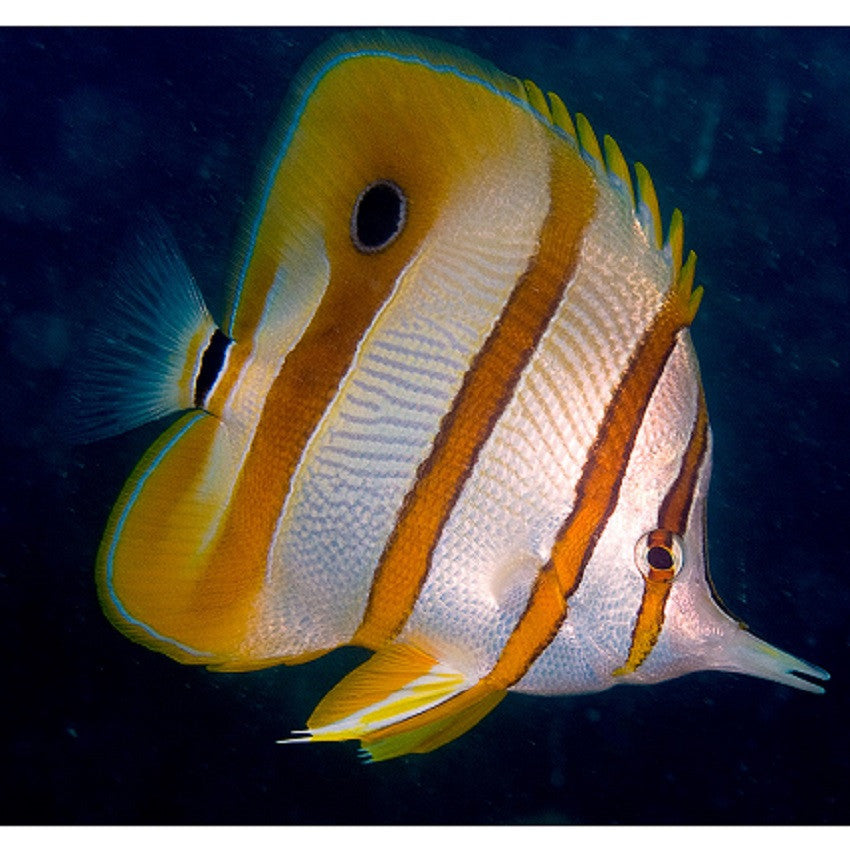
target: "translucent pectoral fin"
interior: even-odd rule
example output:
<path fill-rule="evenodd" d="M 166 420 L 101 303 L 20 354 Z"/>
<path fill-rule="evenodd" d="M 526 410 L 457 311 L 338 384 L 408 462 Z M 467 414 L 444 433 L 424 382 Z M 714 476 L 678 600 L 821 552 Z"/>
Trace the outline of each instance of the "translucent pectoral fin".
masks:
<path fill-rule="evenodd" d="M 308 721 L 308 728 L 294 733 L 298 736 L 282 742 L 359 740 L 370 761 L 379 761 L 407 754 L 429 752 L 458 737 L 478 722 L 501 701 L 506 692 L 493 690 L 481 681 L 470 681 L 460 673 L 421 650 L 406 644 L 394 644 L 380 651 L 347 676 L 324 697 Z"/>
<path fill-rule="evenodd" d="M 738 672 L 773 681 L 812 693 L 824 693 L 824 688 L 810 681 L 809 678 L 825 682 L 831 677 L 826 671 L 777 648 L 753 635 L 743 627 L 730 636 L 728 642 L 724 644 L 723 653 L 710 666 L 714 668 L 731 672 Z"/>

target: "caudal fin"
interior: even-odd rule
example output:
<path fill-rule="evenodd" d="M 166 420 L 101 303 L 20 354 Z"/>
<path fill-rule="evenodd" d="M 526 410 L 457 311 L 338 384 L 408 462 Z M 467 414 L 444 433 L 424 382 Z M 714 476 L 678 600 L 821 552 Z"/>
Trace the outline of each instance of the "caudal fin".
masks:
<path fill-rule="evenodd" d="M 89 442 L 121 433 L 171 413 L 192 407 L 195 401 L 195 386 L 204 353 L 217 330 L 197 286 L 168 228 L 156 219 L 150 219 L 134 240 L 103 298 L 91 306 L 93 318 L 74 366 L 62 413 L 64 437 L 72 442 Z"/>

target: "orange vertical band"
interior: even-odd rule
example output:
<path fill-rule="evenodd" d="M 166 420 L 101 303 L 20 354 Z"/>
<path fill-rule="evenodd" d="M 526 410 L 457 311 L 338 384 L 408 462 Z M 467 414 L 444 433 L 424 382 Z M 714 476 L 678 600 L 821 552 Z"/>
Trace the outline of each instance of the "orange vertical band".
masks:
<path fill-rule="evenodd" d="M 581 236 L 595 209 L 595 190 L 590 170 L 573 150 L 553 150 L 550 208 L 539 239 L 539 250 L 517 283 L 497 323 L 474 360 L 435 439 L 431 453 L 420 466 L 414 486 L 407 495 L 375 575 L 365 614 L 352 642 L 375 649 L 398 634 L 409 617 L 429 569 L 433 552 L 445 525 L 482 448 L 509 401 L 522 372 L 529 361 L 558 306 L 578 260 Z"/>
<path fill-rule="evenodd" d="M 615 507 L 634 443 L 653 392 L 677 341 L 679 331 L 693 320 L 702 290 L 691 292 L 693 261 L 692 257 L 679 278 L 670 288 L 660 309 L 639 342 L 608 405 L 576 489 L 575 503 L 558 534 L 549 559 L 535 584 L 524 612 L 487 679 L 505 689 L 519 680 L 554 638 L 567 614 L 569 597 L 578 589 L 586 566 Z"/>

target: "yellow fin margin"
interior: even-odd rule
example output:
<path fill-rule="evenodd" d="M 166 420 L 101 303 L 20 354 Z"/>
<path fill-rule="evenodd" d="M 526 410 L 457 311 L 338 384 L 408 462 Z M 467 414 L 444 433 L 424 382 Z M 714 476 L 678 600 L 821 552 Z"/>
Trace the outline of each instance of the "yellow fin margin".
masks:
<path fill-rule="evenodd" d="M 221 431 L 219 420 L 196 410 L 181 417 L 149 448 L 125 484 L 110 517 L 98 555 L 97 568 L 98 592 L 102 607 L 114 625 L 132 639 L 183 663 L 212 664 L 227 662 L 242 644 L 248 616 L 240 602 L 249 600 L 234 590 L 232 605 L 219 598 L 211 601 L 205 593 L 204 537 L 216 525 L 219 500 L 208 497 L 202 485 L 202 473 L 212 454 Z M 217 483 L 226 476 L 216 475 Z"/>

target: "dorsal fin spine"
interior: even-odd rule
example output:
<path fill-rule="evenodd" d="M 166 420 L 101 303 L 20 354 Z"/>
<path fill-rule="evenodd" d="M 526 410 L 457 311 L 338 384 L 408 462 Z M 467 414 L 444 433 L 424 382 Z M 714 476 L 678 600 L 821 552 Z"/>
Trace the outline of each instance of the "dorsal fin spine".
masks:
<path fill-rule="evenodd" d="M 673 280 L 677 279 L 682 267 L 684 236 L 683 218 L 680 210 L 677 207 L 672 214 L 669 227 L 667 243 L 670 249 L 671 255 L 672 276 Z"/>
<path fill-rule="evenodd" d="M 632 210 L 635 206 L 635 200 L 634 191 L 627 163 L 619 147 L 616 142 L 611 136 L 606 134 L 603 138 L 603 142 L 605 153 L 606 166 L 609 173 L 620 180 L 625 188 Z"/>
<path fill-rule="evenodd" d="M 578 133 L 578 137 L 581 147 L 604 171 L 604 163 L 600 147 L 597 138 L 587 118 L 581 113 L 576 113 L 576 126 Z"/>
<path fill-rule="evenodd" d="M 553 124 L 568 134 L 574 141 L 578 142 L 575 126 L 569 112 L 560 97 L 555 92 L 548 92 L 548 97 Z"/>
<path fill-rule="evenodd" d="M 522 80 L 525 89 L 529 104 L 546 119 L 551 122 L 553 118 L 543 93 L 539 87 L 532 80 Z"/>
<path fill-rule="evenodd" d="M 682 293 L 684 298 L 688 300 L 688 313 L 687 324 L 690 324 L 696 314 L 703 295 L 703 287 L 699 286 L 694 289 L 693 284 L 695 273 L 696 256 L 695 252 L 691 250 L 680 272 L 675 284 L 678 291 Z"/>
<path fill-rule="evenodd" d="M 644 215 L 647 234 L 657 249 L 662 250 L 662 233 L 659 206 L 657 196 L 652 180 L 646 167 L 641 162 L 636 162 L 634 166 L 637 181 L 638 199 L 637 210 L 639 218 Z"/>
<path fill-rule="evenodd" d="M 608 177 L 609 183 L 624 195 L 651 244 L 659 251 L 670 265 L 672 283 L 677 283 L 683 270 L 684 228 L 682 213 L 677 207 L 670 218 L 666 242 L 663 236 L 659 202 L 650 174 L 642 163 L 634 162 L 635 183 L 632 179 L 628 163 L 615 139 L 606 133 L 601 147 L 590 122 L 583 113 L 575 113 L 575 122 L 563 101 L 557 93 L 550 91 L 545 94 L 532 80 L 526 79 L 519 82 L 531 107 L 552 124 L 576 142 L 580 151 L 598 171 Z"/>

